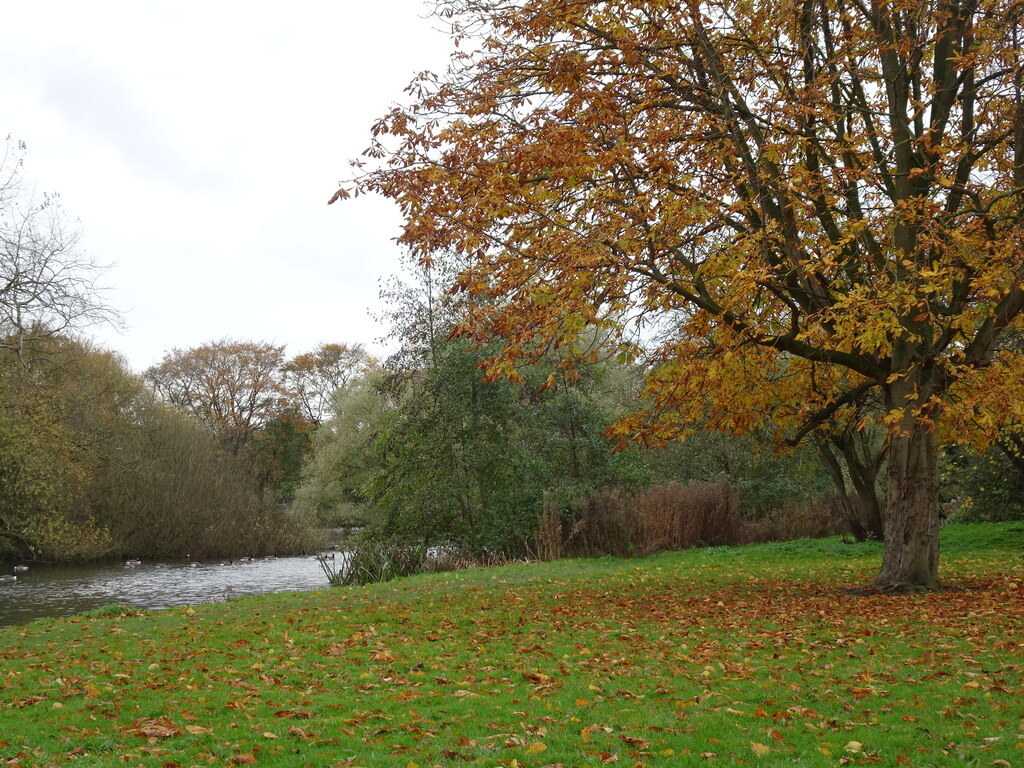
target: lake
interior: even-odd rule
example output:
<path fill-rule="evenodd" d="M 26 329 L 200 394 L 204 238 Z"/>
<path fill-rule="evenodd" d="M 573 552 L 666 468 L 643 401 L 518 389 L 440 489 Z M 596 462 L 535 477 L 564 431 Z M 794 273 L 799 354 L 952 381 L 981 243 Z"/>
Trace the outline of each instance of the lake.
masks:
<path fill-rule="evenodd" d="M 329 587 L 325 574 L 313 556 L 260 559 L 244 562 L 226 560 L 194 565 L 187 562 L 155 563 L 127 566 L 119 563 L 51 566 L 33 565 L 25 572 L 18 573 L 16 581 L 0 581 L 0 626 L 18 625 L 40 618 L 72 615 L 114 603 L 125 604 L 147 609 L 157 609 L 223 601 L 239 596 L 274 592 L 325 589 Z M 5 565 L 0 573 L 11 574 L 13 566 Z"/>

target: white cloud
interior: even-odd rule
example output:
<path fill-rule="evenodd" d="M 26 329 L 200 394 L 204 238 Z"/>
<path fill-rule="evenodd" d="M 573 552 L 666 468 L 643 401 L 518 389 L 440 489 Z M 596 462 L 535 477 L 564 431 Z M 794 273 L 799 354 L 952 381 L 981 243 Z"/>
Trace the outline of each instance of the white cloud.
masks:
<path fill-rule="evenodd" d="M 187 347 L 223 337 L 268 339 L 300 352 L 322 341 L 371 342 L 382 333 L 365 311 L 376 304 L 377 280 L 397 269 L 399 216 L 388 201 L 363 199 L 327 207 L 326 202 L 353 159 L 368 145 L 370 124 L 394 102 L 417 70 L 444 68 L 449 44 L 426 14 L 425 0 L 380 0 L 376 3 L 327 2 L 267 3 L 86 3 L 39 0 L 6 9 L 0 40 L 0 135 L 9 133 L 29 144 L 25 167 L 40 189 L 59 190 L 68 211 L 81 219 L 85 247 L 100 260 L 114 264 L 108 276 L 114 304 L 125 312 L 129 328 L 123 336 L 104 331 L 100 341 L 124 352 L 135 367 L 144 369 L 172 347 Z"/>

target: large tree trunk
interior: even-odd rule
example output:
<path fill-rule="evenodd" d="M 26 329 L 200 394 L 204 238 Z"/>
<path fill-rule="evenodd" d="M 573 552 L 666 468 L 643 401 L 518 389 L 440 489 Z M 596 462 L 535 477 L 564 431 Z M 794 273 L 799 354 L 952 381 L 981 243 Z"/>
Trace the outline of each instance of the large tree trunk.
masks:
<path fill-rule="evenodd" d="M 921 591 L 939 588 L 938 567 L 939 542 L 938 445 L 933 424 L 915 417 L 909 404 L 895 392 L 888 392 L 886 405 L 902 405 L 907 410 L 898 434 L 890 435 L 886 483 L 885 544 L 882 566 L 874 584 L 877 588 L 889 591 Z"/>

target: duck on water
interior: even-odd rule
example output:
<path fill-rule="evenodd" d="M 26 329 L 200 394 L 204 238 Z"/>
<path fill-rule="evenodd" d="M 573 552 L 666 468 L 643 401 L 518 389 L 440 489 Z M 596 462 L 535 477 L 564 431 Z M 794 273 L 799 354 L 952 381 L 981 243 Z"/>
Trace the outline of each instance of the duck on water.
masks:
<path fill-rule="evenodd" d="M 17 580 L 17 574 L 27 572 L 30 568 L 26 565 L 14 565 L 12 574 L 6 574 L 0 575 L 0 582 L 12 582 Z"/>

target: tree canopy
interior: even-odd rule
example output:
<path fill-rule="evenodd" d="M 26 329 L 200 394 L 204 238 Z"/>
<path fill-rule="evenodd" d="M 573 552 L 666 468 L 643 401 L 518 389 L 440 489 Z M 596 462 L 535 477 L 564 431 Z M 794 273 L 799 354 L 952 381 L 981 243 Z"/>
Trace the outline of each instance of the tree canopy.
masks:
<path fill-rule="evenodd" d="M 353 380 L 375 366 L 376 362 L 361 344 L 322 343 L 311 352 L 302 353 L 285 363 L 282 369 L 287 386 L 292 393 L 304 418 L 313 425 L 318 425 L 331 416 L 331 400 L 334 392 L 349 385 Z"/>
<path fill-rule="evenodd" d="M 1024 356 L 996 343 L 1024 310 L 1023 203 L 1024 191 L 1024 72 L 1019 51 L 1021 0 L 798 0 L 783 4 L 734 0 L 687 2 L 535 0 L 445 0 L 437 4 L 461 45 L 446 76 L 421 75 L 411 86 L 412 104 L 396 108 L 375 125 L 369 165 L 333 199 L 372 190 L 396 199 L 406 218 L 402 241 L 427 262 L 450 249 L 470 260 L 457 285 L 480 298 L 467 304 L 462 332 L 506 340 L 489 365 L 490 376 L 517 376 L 518 366 L 554 345 L 571 349 L 588 326 L 605 329 L 626 355 L 650 354 L 655 364 L 646 388 L 652 407 L 620 421 L 619 438 L 655 443 L 684 436 L 697 423 L 739 432 L 772 423 L 780 439 L 797 440 L 855 410 L 873 390 L 882 396 L 877 420 L 888 429 L 885 555 L 876 585 L 887 590 L 938 586 L 938 435 L 992 441 L 1010 411 L 1023 408 Z M 645 344 L 644 325 L 671 319 L 665 343 Z"/>
<path fill-rule="evenodd" d="M 160 364 L 150 367 L 145 373 L 146 379 L 165 400 L 200 419 L 223 444 L 237 454 L 250 444 L 257 431 L 290 407 L 288 393 L 281 379 L 280 370 L 284 363 L 284 347 L 262 342 L 244 342 L 224 339 L 187 350 L 175 349 L 165 355 Z"/>

